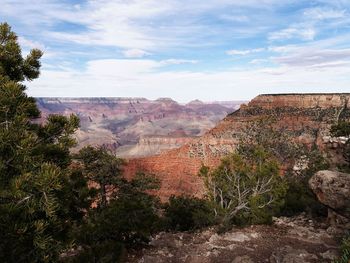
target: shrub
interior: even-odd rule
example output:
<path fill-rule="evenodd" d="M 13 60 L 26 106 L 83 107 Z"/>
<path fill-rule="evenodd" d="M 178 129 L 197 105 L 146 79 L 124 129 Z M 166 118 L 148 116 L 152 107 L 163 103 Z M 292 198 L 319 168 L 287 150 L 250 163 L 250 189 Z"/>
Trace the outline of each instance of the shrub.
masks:
<path fill-rule="evenodd" d="M 341 136 L 347 137 L 349 138 L 350 136 L 350 122 L 342 121 L 337 124 L 336 124 L 331 127 L 331 132 L 332 136 L 340 137 Z M 339 168 L 345 172 L 350 172 L 350 139 L 349 139 L 348 139 L 345 144 L 343 148 L 343 157 L 347 164 L 342 167 Z"/>
<path fill-rule="evenodd" d="M 194 230 L 209 226 L 214 223 L 214 215 L 213 211 L 210 206 L 209 202 L 205 200 L 193 197 L 185 196 L 171 196 L 168 203 L 165 207 L 165 219 L 167 228 L 172 230 L 183 231 Z"/>
<path fill-rule="evenodd" d="M 220 166 L 213 171 L 209 171 L 206 167 L 203 167 L 200 172 L 204 179 L 207 191 L 208 199 L 213 203 L 214 211 L 224 228 L 228 228 L 233 224 L 251 224 L 270 223 L 273 215 L 279 212 L 280 208 L 283 204 L 286 191 L 286 184 L 283 179 L 279 176 L 279 168 L 278 164 L 271 156 L 271 155 L 262 148 L 257 146 L 251 153 L 248 159 L 243 156 L 235 153 L 223 159 Z"/>
<path fill-rule="evenodd" d="M 341 252 L 342 254 L 339 259 L 335 260 L 334 263 L 349 263 L 350 261 L 350 235 L 348 234 L 347 236 L 343 238 L 341 246 Z"/>
<path fill-rule="evenodd" d="M 107 207 L 91 211 L 85 224 L 80 230 L 80 236 L 77 243 L 83 246 L 83 252 L 78 255 L 76 262 L 118 262 L 121 258 L 125 249 L 148 242 L 150 235 L 158 229 L 159 218 L 156 212 L 155 203 L 152 197 L 146 194 L 138 193 L 132 197 L 121 198 L 110 202 Z"/>
<path fill-rule="evenodd" d="M 114 186 L 114 192 L 109 194 L 109 200 L 107 203 L 89 211 L 82 226 L 76 229 L 77 243 L 83 250 L 71 261 L 75 262 L 119 262 L 125 249 L 147 243 L 151 234 L 158 231 L 160 224 L 159 211 L 160 207 L 158 198 L 148 194 L 146 191 L 159 187 L 159 181 L 154 178 L 143 173 L 139 173 L 130 182 L 120 177 Z"/>
<path fill-rule="evenodd" d="M 308 184 L 309 179 L 318 171 L 328 169 L 329 165 L 328 161 L 321 154 L 318 149 L 314 149 L 314 150 L 310 152 L 306 158 L 308 159 L 308 165 L 306 169 L 302 170 L 299 174 L 295 175 L 290 171 L 286 174 L 286 178 L 288 183 L 288 190 L 285 199 L 285 203 L 282 209 L 282 214 L 287 216 L 291 216 L 302 212 L 306 212 L 310 215 L 315 216 L 327 216 L 327 209 L 324 205 L 320 203 Z"/>
<path fill-rule="evenodd" d="M 261 147 L 267 152 L 268 152 L 273 156 L 275 160 L 284 165 L 288 165 L 295 162 L 293 161 L 300 156 L 301 146 L 294 141 L 292 136 L 286 131 L 281 133 L 281 130 L 276 128 L 276 120 L 272 117 L 263 117 L 253 121 L 249 122 L 242 130 L 239 139 L 239 144 L 237 148 L 237 153 L 247 158 L 254 158 L 255 151 L 257 147 Z"/>

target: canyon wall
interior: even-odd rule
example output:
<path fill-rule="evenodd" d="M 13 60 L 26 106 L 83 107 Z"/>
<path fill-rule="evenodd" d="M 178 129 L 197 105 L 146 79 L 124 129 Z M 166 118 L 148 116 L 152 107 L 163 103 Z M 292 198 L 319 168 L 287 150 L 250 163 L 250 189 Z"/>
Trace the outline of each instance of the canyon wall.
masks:
<path fill-rule="evenodd" d="M 119 155 L 125 158 L 132 157 L 132 158 L 156 155 L 168 150 L 178 148 L 187 143 L 191 142 L 195 137 L 184 134 L 181 136 L 171 133 L 167 135 L 141 135 L 139 140 L 137 144 L 129 146 L 130 145 L 119 147 L 118 152 Z"/>
<path fill-rule="evenodd" d="M 37 104 L 42 113 L 42 117 L 41 121 L 45 121 L 46 117 L 50 114 L 61 114 L 66 115 L 75 114 L 80 118 L 81 126 L 76 135 L 78 142 L 77 150 L 87 145 L 103 145 L 122 157 L 137 156 L 144 156 L 157 154 L 165 150 L 176 148 L 189 141 L 189 137 L 195 137 L 200 136 L 213 127 L 223 118 L 229 113 L 234 111 L 241 103 L 241 101 L 206 103 L 197 100 L 186 104 L 180 104 L 175 101 L 168 98 L 162 98 L 155 100 L 150 100 L 143 98 L 37 98 Z M 176 137 L 176 141 L 171 139 Z"/>
<path fill-rule="evenodd" d="M 246 105 L 242 105 L 240 109 L 229 115 L 201 137 L 193 140 L 181 147 L 158 155 L 142 158 L 130 159 L 125 169 L 126 177 L 132 176 L 136 171 L 141 170 L 157 175 L 161 179 L 162 185 L 158 194 L 164 200 L 175 194 L 187 194 L 201 196 L 204 192 L 202 180 L 197 175 L 202 164 L 214 167 L 220 162 L 221 158 L 234 150 L 245 127 L 252 121 L 266 117 L 274 117 L 276 128 L 282 132 L 286 132 L 296 140 L 309 146 L 316 144 L 323 150 L 329 144 L 329 128 L 339 120 L 350 120 L 350 93 L 342 93 L 340 94 L 290 94 L 268 95 L 259 95 Z"/>

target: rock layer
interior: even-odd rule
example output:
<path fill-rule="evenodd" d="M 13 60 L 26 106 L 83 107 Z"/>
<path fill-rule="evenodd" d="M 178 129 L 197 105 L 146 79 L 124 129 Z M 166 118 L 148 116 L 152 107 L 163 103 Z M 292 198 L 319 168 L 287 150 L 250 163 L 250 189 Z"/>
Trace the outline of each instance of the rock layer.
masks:
<path fill-rule="evenodd" d="M 87 145 L 103 145 L 112 150 L 121 157 L 132 156 L 142 156 L 155 154 L 168 149 L 176 148 L 189 141 L 186 139 L 173 141 L 169 139 L 172 138 L 178 138 L 180 133 L 184 137 L 193 137 L 200 136 L 213 127 L 230 112 L 234 111 L 241 103 L 240 101 L 232 102 L 227 106 L 227 102 L 219 103 L 200 103 L 196 102 L 187 104 L 180 104 L 170 99 L 164 98 L 156 100 L 149 100 L 142 98 L 37 98 L 37 104 L 42 113 L 42 122 L 50 114 L 62 114 L 66 115 L 75 114 L 79 116 L 81 123 L 81 127 L 76 134 L 78 145 L 77 149 L 81 148 Z M 153 139 L 151 144 L 147 143 L 144 138 L 148 135 L 160 140 Z M 165 137 L 169 138 L 167 142 Z"/>
<path fill-rule="evenodd" d="M 158 155 L 145 158 L 131 159 L 125 170 L 127 176 L 131 176 L 137 170 L 143 170 L 159 176 L 162 182 L 162 186 L 158 194 L 165 200 L 172 194 L 187 194 L 199 196 L 203 195 L 203 184 L 201 179 L 196 176 L 202 164 L 214 167 L 219 163 L 221 158 L 234 150 L 245 127 L 252 121 L 266 117 L 274 117 L 276 128 L 283 132 L 287 133 L 296 140 L 310 147 L 314 144 L 325 150 L 328 144 L 323 139 L 329 137 L 329 128 L 339 119 L 350 120 L 350 93 L 342 93 L 340 94 L 291 94 L 269 95 L 260 95 L 246 105 L 242 105 L 240 109 L 229 115 L 215 127 L 201 137 L 192 141 L 181 147 Z"/>

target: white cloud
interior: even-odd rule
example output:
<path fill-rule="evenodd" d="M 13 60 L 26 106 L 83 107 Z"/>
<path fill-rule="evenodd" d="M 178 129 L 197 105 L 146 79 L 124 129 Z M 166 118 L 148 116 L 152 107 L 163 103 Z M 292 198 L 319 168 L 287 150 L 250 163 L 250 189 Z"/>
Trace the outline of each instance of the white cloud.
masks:
<path fill-rule="evenodd" d="M 248 22 L 246 14 L 232 15 L 230 10 L 237 9 L 239 13 L 245 9 L 264 10 L 269 10 L 274 6 L 282 5 L 279 0 L 247 0 L 243 1 L 221 0 L 195 0 L 191 1 L 179 0 L 166 0 L 162 1 L 152 0 L 135 0 L 131 1 L 121 0 L 116 1 L 104 0 L 96 0 L 86 1 L 79 4 L 72 4 L 68 1 L 50 0 L 34 0 L 30 3 L 25 0 L 1 0 L 0 16 L 10 16 L 27 26 L 31 24 L 31 29 L 35 28 L 36 33 L 42 35 L 44 32 L 45 38 L 53 39 L 60 42 L 70 42 L 93 46 L 110 46 L 125 49 L 139 49 L 149 51 L 153 53 L 157 50 L 165 49 L 176 46 L 201 45 L 206 45 L 208 41 L 201 41 L 201 38 L 208 38 L 208 36 L 219 35 L 224 36 L 228 28 L 223 29 L 216 25 L 216 31 L 209 30 L 201 18 L 209 13 L 219 16 L 222 15 L 228 19 Z M 260 24 L 254 30 L 245 26 L 232 28 L 229 29 L 236 38 L 254 35 L 257 31 L 261 31 Z M 77 27 L 76 31 L 52 30 L 57 23 L 61 25 L 67 22 Z M 210 42 L 217 41 L 221 38 L 216 39 L 212 37 Z M 283 3 L 288 3 L 294 0 L 287 0 Z"/>
<path fill-rule="evenodd" d="M 296 38 L 304 40 L 309 41 L 314 39 L 316 35 L 316 30 L 312 27 L 301 25 L 296 25 L 283 29 L 279 31 L 273 32 L 269 34 L 268 38 L 270 41 L 279 40 L 287 40 L 291 39 Z"/>
<path fill-rule="evenodd" d="M 163 67 L 169 65 L 176 65 L 189 63 L 192 64 L 198 62 L 194 60 L 174 59 L 170 59 L 158 61 L 147 59 L 103 59 L 101 60 L 93 60 L 88 62 L 86 69 L 84 72 L 86 75 L 93 76 L 98 76 L 102 78 L 122 79 L 126 79 L 131 80 L 136 78 L 137 76 L 154 72 L 159 71 Z"/>
<path fill-rule="evenodd" d="M 124 51 L 123 50 L 123 55 L 127 58 L 140 58 L 144 57 L 148 55 L 150 55 L 152 54 L 148 52 L 140 49 L 129 49 Z"/>
<path fill-rule="evenodd" d="M 149 24 L 150 21 L 170 11 L 171 5 L 167 2 L 152 0 L 144 1 L 140 0 L 130 1 L 108 1 L 104 0 L 88 1 L 79 5 L 71 5 L 67 2 L 53 0 L 49 1 L 41 0 L 35 0 L 34 4 L 27 1 L 21 1 L 3 0 L 1 4 L 0 15 L 12 16 L 27 25 L 32 25 L 32 28 L 41 28 L 41 34 L 45 27 L 45 37 L 53 38 L 60 41 L 71 42 L 88 45 L 107 46 L 114 46 L 129 49 L 143 49 L 153 47 L 158 44 L 159 40 L 157 35 L 152 30 L 152 25 Z M 75 32 L 51 30 L 48 26 L 67 22 L 81 28 Z"/>
<path fill-rule="evenodd" d="M 107 78 L 130 79 L 134 77 L 135 75 L 140 74 L 148 73 L 156 69 L 161 66 L 161 63 L 153 60 L 137 59 L 105 59 L 103 60 L 95 60 L 87 62 L 87 68 L 85 74 L 92 76 L 98 76 L 101 78 Z"/>
<path fill-rule="evenodd" d="M 41 78 L 28 85 L 31 95 L 42 96 L 143 96 L 152 98 L 170 96 L 180 100 L 202 99 L 207 100 L 220 100 L 229 98 L 236 99 L 245 99 L 254 96 L 258 93 L 313 91 L 338 91 L 346 90 L 349 86 L 349 59 L 347 51 L 349 38 L 340 43 L 333 39 L 325 39 L 328 43 L 315 41 L 316 36 L 326 38 L 332 34 L 343 37 L 344 25 L 349 26 L 348 13 L 343 6 L 349 6 L 346 0 L 323 1 L 324 5 L 332 5 L 332 8 L 317 8 L 304 10 L 287 10 L 289 2 L 295 4 L 297 0 L 247 0 L 243 1 L 225 0 L 166 0 L 162 1 L 152 0 L 87 0 L 76 6 L 69 1 L 49 0 L 1 0 L 0 16 L 16 22 L 15 31 L 27 36 L 21 43 L 33 47 L 39 43 L 28 39 L 30 35 L 36 40 L 41 38 L 48 47 L 51 45 L 58 49 L 48 49 L 48 55 L 60 57 L 56 61 L 48 60 L 51 64 L 45 61 Z M 232 44 L 232 49 L 225 52 L 232 56 L 243 56 L 263 52 L 262 56 L 245 64 L 235 65 L 241 69 L 232 70 L 231 65 L 226 65 L 232 60 L 222 57 L 228 44 Z M 248 49 L 238 49 L 238 47 L 251 47 L 252 43 L 265 43 L 266 39 L 273 41 L 284 41 L 295 44 L 279 47 Z M 96 59 L 99 57 L 110 58 L 121 52 L 126 59 Z M 277 52 L 272 58 L 267 58 L 264 51 Z M 274 62 L 275 67 L 264 67 L 264 62 Z M 202 58 L 198 67 L 192 66 L 198 62 L 195 58 Z M 174 65 L 177 71 L 171 71 L 169 65 Z M 316 7 L 322 0 L 314 0 Z M 186 71 L 181 69 L 189 68 L 194 71 Z M 286 13 L 279 12 L 281 6 Z M 177 66 L 187 63 L 186 67 Z M 307 41 L 299 45 L 300 40 Z M 269 33 L 272 29 L 277 31 Z M 90 60 L 88 63 L 80 62 Z"/>
<path fill-rule="evenodd" d="M 225 14 L 220 16 L 221 19 L 224 20 L 232 22 L 248 22 L 249 20 L 248 16 L 244 15 L 229 15 Z"/>
<path fill-rule="evenodd" d="M 256 65 L 270 61 L 267 59 L 254 59 L 250 61 L 249 64 L 253 64 Z"/>
<path fill-rule="evenodd" d="M 44 52 L 43 57 L 43 59 L 46 59 L 55 57 L 59 55 L 62 55 L 62 53 L 57 51 L 54 51 L 47 47 L 42 43 L 38 41 L 34 41 L 29 39 L 22 36 L 19 36 L 18 39 L 20 46 L 21 46 L 23 55 L 26 56 L 28 53 L 29 55 L 30 50 L 35 49 L 39 49 Z"/>
<path fill-rule="evenodd" d="M 324 49 L 302 48 L 294 48 L 294 52 L 289 52 L 285 55 L 273 58 L 273 61 L 277 62 L 277 63 L 294 67 L 322 67 L 326 68 L 327 66 L 332 67 L 337 66 L 342 66 L 350 63 L 350 49 Z"/>
<path fill-rule="evenodd" d="M 189 64 L 197 64 L 198 62 L 197 60 L 193 60 L 179 59 L 166 59 L 168 60 L 163 60 L 160 62 L 162 66 L 163 65 L 172 65 Z"/>
<path fill-rule="evenodd" d="M 262 48 L 258 48 L 256 49 L 240 50 L 234 50 L 236 49 L 226 51 L 226 54 L 234 56 L 235 55 L 247 55 L 253 53 L 263 52 L 266 49 Z"/>
<path fill-rule="evenodd" d="M 304 44 L 297 44 L 281 46 L 272 46 L 267 49 L 271 52 L 275 52 L 274 56 L 269 58 L 270 62 L 274 62 L 275 64 L 294 69 L 298 68 L 306 71 L 313 70 L 318 70 L 324 74 L 324 71 L 329 71 L 329 73 L 340 70 L 344 68 L 350 67 L 350 49 L 347 44 L 350 39 L 350 34 L 345 34 L 343 35 L 334 37 L 306 43 Z M 347 79 L 347 76 L 343 77 Z M 336 81 L 334 85 L 337 85 Z"/>
<path fill-rule="evenodd" d="M 22 36 L 21 35 L 18 39 L 20 46 L 25 49 L 32 49 L 36 48 L 41 50 L 45 50 L 45 46 L 44 44 L 37 41 L 34 41 L 26 38 Z"/>
<path fill-rule="evenodd" d="M 350 67 L 338 64 L 336 70 L 330 70 L 334 65 L 330 64 L 328 68 L 322 67 L 300 67 L 284 66 L 256 69 L 234 70 L 227 70 L 220 72 L 161 71 L 162 65 L 161 61 L 147 60 L 123 60 L 105 60 L 89 61 L 86 71 L 78 71 L 73 69 L 66 71 L 44 70 L 40 79 L 29 84 L 29 93 L 34 96 L 83 96 L 95 96 L 98 89 L 98 96 L 140 96 L 154 99 L 160 97 L 171 97 L 179 101 L 184 102 L 194 99 L 208 100 L 249 99 L 261 93 L 306 92 L 329 92 L 331 87 L 333 92 L 343 92 L 347 90 L 350 84 L 350 79 L 343 76 L 350 75 Z"/>
<path fill-rule="evenodd" d="M 304 15 L 307 19 L 322 20 L 331 19 L 335 19 L 344 18 L 346 15 L 346 10 L 342 9 L 343 10 L 339 10 L 327 8 L 323 8 L 317 7 L 318 8 L 314 8 L 308 9 L 304 11 Z"/>

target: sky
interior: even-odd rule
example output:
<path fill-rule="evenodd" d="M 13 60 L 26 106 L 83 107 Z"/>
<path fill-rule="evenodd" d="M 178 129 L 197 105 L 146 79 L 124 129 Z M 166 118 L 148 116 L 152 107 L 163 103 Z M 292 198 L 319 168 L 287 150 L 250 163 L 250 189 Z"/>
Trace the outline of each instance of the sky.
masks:
<path fill-rule="evenodd" d="M 207 101 L 248 100 L 260 94 L 269 93 L 329 92 L 350 92 L 350 0 L 88 0 L 0 0 L 0 22 L 8 22 L 17 34 L 25 56 L 34 47 L 44 51 L 40 78 L 27 84 L 29 95 L 39 97 L 143 97 L 151 99 L 169 97 L 183 103 L 196 99 Z"/>

